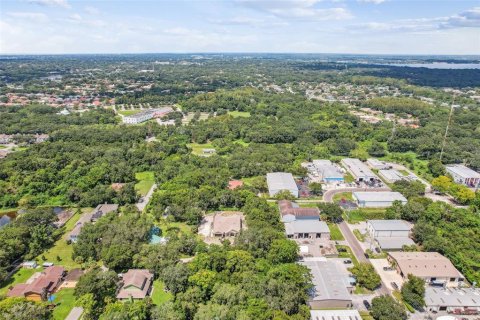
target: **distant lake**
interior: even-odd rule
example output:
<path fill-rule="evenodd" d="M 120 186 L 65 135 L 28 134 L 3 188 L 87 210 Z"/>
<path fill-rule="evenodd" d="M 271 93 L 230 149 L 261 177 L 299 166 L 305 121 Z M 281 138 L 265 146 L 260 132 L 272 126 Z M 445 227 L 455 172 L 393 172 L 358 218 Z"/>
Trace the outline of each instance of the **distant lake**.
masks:
<path fill-rule="evenodd" d="M 385 65 L 394 66 L 405 67 L 422 68 L 420 67 L 431 69 L 480 69 L 480 63 L 453 63 L 439 62 L 436 62 L 432 63 L 418 63 L 396 64 L 387 64 Z"/>

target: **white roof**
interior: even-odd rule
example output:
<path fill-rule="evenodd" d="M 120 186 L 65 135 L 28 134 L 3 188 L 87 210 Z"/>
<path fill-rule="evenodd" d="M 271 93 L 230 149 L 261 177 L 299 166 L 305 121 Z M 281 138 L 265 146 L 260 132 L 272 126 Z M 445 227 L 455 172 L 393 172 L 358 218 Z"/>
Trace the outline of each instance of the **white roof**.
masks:
<path fill-rule="evenodd" d="M 285 229 L 287 234 L 304 233 L 330 233 L 328 226 L 324 221 L 316 220 L 299 219 L 297 220 L 285 223 Z"/>
<path fill-rule="evenodd" d="M 480 289 L 476 288 L 475 289 L 469 288 L 458 289 L 456 288 L 448 288 L 448 289 L 432 287 L 427 286 L 425 293 L 425 302 L 427 307 L 432 306 L 462 307 L 480 307 Z"/>
<path fill-rule="evenodd" d="M 407 200 L 401 193 L 397 192 L 381 191 L 383 192 L 353 192 L 353 196 L 359 201 L 376 202 L 392 202 L 396 200 L 402 201 L 403 202 L 407 202 Z"/>
<path fill-rule="evenodd" d="M 447 171 L 449 171 L 454 173 L 462 177 L 463 178 L 480 178 L 480 173 L 477 172 L 463 165 L 459 164 L 454 164 L 452 165 L 447 165 L 446 167 Z"/>
<path fill-rule="evenodd" d="M 311 320 L 360 320 L 362 319 L 358 311 L 356 310 L 310 310 Z"/>
<path fill-rule="evenodd" d="M 341 300 L 352 301 L 351 296 L 347 288 L 352 286 L 348 282 L 348 275 L 341 272 L 334 261 L 308 261 L 301 261 L 299 263 L 309 268 L 313 277 L 312 280 L 314 286 L 312 294 L 313 301 L 334 300 Z"/>
<path fill-rule="evenodd" d="M 275 172 L 273 173 L 267 173 L 267 182 L 269 189 L 276 190 L 298 190 L 298 188 L 291 173 L 279 172 Z"/>
<path fill-rule="evenodd" d="M 378 243 L 381 249 L 386 250 L 402 249 L 404 245 L 408 246 L 415 245 L 415 242 L 411 239 L 407 237 L 376 237 L 375 239 Z"/>
<path fill-rule="evenodd" d="M 378 171 L 379 175 L 383 177 L 388 180 L 392 181 L 396 181 L 401 180 L 405 178 L 400 172 L 394 169 L 390 169 L 386 170 L 380 170 Z"/>
<path fill-rule="evenodd" d="M 402 220 L 367 220 L 367 224 L 368 222 L 375 230 L 376 231 L 409 231 L 412 229 L 412 225 L 406 221 Z"/>
<path fill-rule="evenodd" d="M 331 179 L 340 179 L 344 176 L 342 172 L 334 165 L 333 165 L 331 161 L 327 160 L 313 160 L 313 163 L 317 171 L 322 179 L 330 178 Z"/>
<path fill-rule="evenodd" d="M 347 168 L 353 174 L 355 178 L 377 178 L 377 177 L 363 162 L 358 159 L 350 158 L 346 158 L 342 160 L 342 162 Z"/>

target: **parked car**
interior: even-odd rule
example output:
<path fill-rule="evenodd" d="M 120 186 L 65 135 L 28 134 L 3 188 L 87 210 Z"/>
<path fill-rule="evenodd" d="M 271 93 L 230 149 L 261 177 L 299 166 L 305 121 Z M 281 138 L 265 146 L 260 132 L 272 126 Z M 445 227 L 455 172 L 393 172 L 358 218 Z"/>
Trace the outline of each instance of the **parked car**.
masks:
<path fill-rule="evenodd" d="M 371 306 L 370 304 L 367 300 L 363 300 L 363 303 L 366 309 L 369 310 L 370 310 Z"/>
<path fill-rule="evenodd" d="M 393 271 L 394 269 L 390 267 L 383 267 L 383 270 L 386 271 Z"/>
<path fill-rule="evenodd" d="M 391 282 L 392 287 L 397 290 L 399 289 L 398 285 L 394 282 Z"/>
<path fill-rule="evenodd" d="M 345 264 L 350 264 L 353 262 L 349 259 L 345 260 L 342 262 Z"/>

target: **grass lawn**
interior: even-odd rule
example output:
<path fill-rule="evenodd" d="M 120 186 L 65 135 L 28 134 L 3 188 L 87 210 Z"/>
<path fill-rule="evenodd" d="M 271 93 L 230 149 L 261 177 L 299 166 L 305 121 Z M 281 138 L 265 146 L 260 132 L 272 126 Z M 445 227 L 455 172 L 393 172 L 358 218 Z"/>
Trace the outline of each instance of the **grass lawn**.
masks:
<path fill-rule="evenodd" d="M 352 175 L 351 175 L 348 171 L 345 175 L 344 179 L 346 183 L 351 183 L 355 181 L 355 180 Z"/>
<path fill-rule="evenodd" d="M 353 230 L 353 232 L 356 237 L 359 241 L 364 242 L 365 240 L 365 235 L 361 233 L 358 229 L 354 229 L 356 230 Z"/>
<path fill-rule="evenodd" d="M 164 219 L 162 219 L 157 223 L 158 227 L 162 230 L 162 235 L 166 235 L 165 234 L 169 229 L 172 230 L 177 230 L 181 233 L 186 234 L 193 234 L 192 229 L 190 226 L 185 223 L 179 222 L 169 222 Z"/>
<path fill-rule="evenodd" d="M 154 172 L 152 171 L 146 171 L 142 172 L 139 172 L 135 174 L 135 178 L 139 182 L 135 184 L 135 190 L 143 196 L 145 196 L 153 185 L 155 183 L 154 178 Z"/>
<path fill-rule="evenodd" d="M 346 245 L 336 245 L 337 250 L 339 250 L 339 254 L 338 257 L 341 258 L 348 258 L 351 260 L 352 260 L 353 265 L 358 265 L 359 262 L 353 253 L 350 247 Z M 340 252 L 340 249 L 344 249 L 347 251 L 345 252 Z"/>
<path fill-rule="evenodd" d="M 383 219 L 385 215 L 385 209 L 381 208 L 362 208 L 357 210 L 347 211 L 344 215 L 346 221 L 347 219 L 348 223 L 350 223 L 354 224 L 363 221 L 374 219 Z"/>
<path fill-rule="evenodd" d="M 330 230 L 330 234 L 331 240 L 336 241 L 338 241 L 345 240 L 338 226 L 338 225 L 332 223 L 328 223 L 328 226 Z"/>
<path fill-rule="evenodd" d="M 125 116 L 128 116 L 136 114 L 142 111 L 143 110 L 120 110 L 119 109 L 118 114 Z"/>
<path fill-rule="evenodd" d="M 236 111 L 230 111 L 227 113 L 233 117 L 249 117 L 252 115 L 248 112 Z"/>
<path fill-rule="evenodd" d="M 360 286 L 355 286 L 353 293 L 356 294 L 361 295 L 368 294 L 372 294 L 373 291 L 370 290 L 362 287 Z"/>
<path fill-rule="evenodd" d="M 213 145 L 211 143 L 201 144 L 193 143 L 187 144 L 188 145 L 186 146 L 192 150 L 192 154 L 201 156 L 205 156 L 204 152 L 203 154 L 203 149 L 209 149 L 213 148 Z"/>
<path fill-rule="evenodd" d="M 352 192 L 342 192 L 344 193 L 339 193 L 334 195 L 333 197 L 333 201 L 336 203 L 337 203 L 344 199 L 348 201 L 353 201 L 353 199 Z"/>
<path fill-rule="evenodd" d="M 53 302 L 57 305 L 56 306 L 53 311 L 53 320 L 64 320 L 74 306 L 75 301 L 74 292 L 74 288 L 64 288 L 54 294 L 55 298 Z"/>
<path fill-rule="evenodd" d="M 409 304 L 404 301 L 401 292 L 398 290 L 394 290 L 392 294 L 400 303 L 404 304 L 408 311 L 412 313 L 415 313 L 415 309 Z"/>
<path fill-rule="evenodd" d="M 0 296 L 3 295 L 7 293 L 9 287 L 20 283 L 25 283 L 34 273 L 43 270 L 41 269 L 34 269 L 20 268 L 11 278 L 4 282 L 0 283 Z"/>
<path fill-rule="evenodd" d="M 81 265 L 73 261 L 72 257 L 73 249 L 73 245 L 67 245 L 67 239 L 68 233 L 73 229 L 76 223 L 80 219 L 80 214 L 74 214 L 67 222 L 64 227 L 65 231 L 64 235 L 60 239 L 55 242 L 53 246 L 37 257 L 36 258 L 37 261 L 41 262 L 43 261 L 42 256 L 45 256 L 46 260 L 47 261 L 64 266 L 67 270 L 81 267 Z M 84 212 L 91 210 L 91 208 L 86 208 L 81 210 Z M 61 260 L 57 260 L 57 255 Z"/>
<path fill-rule="evenodd" d="M 0 149 L 4 149 L 8 147 L 7 146 L 1 145 L 0 144 Z"/>
<path fill-rule="evenodd" d="M 159 280 L 155 280 L 153 284 L 153 290 L 151 298 L 152 298 L 152 302 L 156 305 L 159 305 L 164 303 L 168 301 L 173 297 L 171 293 L 167 292 L 164 291 L 164 283 Z"/>
<path fill-rule="evenodd" d="M 368 311 L 359 311 L 360 317 L 361 315 L 362 320 L 374 320 L 374 319 L 370 314 Z"/>
<path fill-rule="evenodd" d="M 236 139 L 238 140 L 234 140 L 233 143 L 236 143 L 241 145 L 245 147 L 249 146 L 249 143 L 246 142 L 242 139 Z"/>

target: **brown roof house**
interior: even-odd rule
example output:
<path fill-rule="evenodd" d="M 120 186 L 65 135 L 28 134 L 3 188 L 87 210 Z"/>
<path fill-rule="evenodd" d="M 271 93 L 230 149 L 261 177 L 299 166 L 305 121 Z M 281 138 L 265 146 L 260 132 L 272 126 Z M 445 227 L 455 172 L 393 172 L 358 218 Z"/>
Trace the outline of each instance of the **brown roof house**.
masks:
<path fill-rule="evenodd" d="M 233 237 L 237 235 L 242 230 L 246 228 L 245 220 L 244 216 L 242 212 L 234 211 L 224 211 L 220 212 L 216 212 L 214 215 L 212 224 L 211 233 L 213 237 Z"/>
<path fill-rule="evenodd" d="M 126 299 L 143 299 L 150 294 L 152 286 L 153 278 L 153 274 L 145 269 L 131 269 L 123 275 L 123 283 L 122 287 L 117 295 L 117 299 L 125 300 Z"/>
<path fill-rule="evenodd" d="M 464 281 L 464 277 L 455 267 L 448 258 L 436 252 L 390 252 L 388 258 L 396 267 L 397 271 L 403 278 L 407 278 L 409 273 L 410 274 L 423 279 L 428 283 L 436 285 L 443 285 L 447 287 L 456 287 Z"/>
<path fill-rule="evenodd" d="M 34 281 L 29 284 L 20 284 L 16 285 L 9 290 L 7 294 L 8 297 L 23 297 L 31 301 L 39 301 L 46 300 L 49 294 L 53 293 L 57 289 L 63 278 L 65 271 L 63 267 L 59 266 L 53 266 L 45 269 Z"/>
<path fill-rule="evenodd" d="M 297 220 L 320 220 L 320 215 L 319 217 L 320 212 L 318 208 L 301 208 L 295 203 L 291 201 L 286 200 L 277 201 L 281 215 L 282 222 L 291 222 Z"/>
<path fill-rule="evenodd" d="M 61 288 L 75 288 L 79 280 L 79 279 L 84 273 L 82 269 L 77 268 L 69 271 L 65 277 L 63 282 L 60 287 Z"/>

